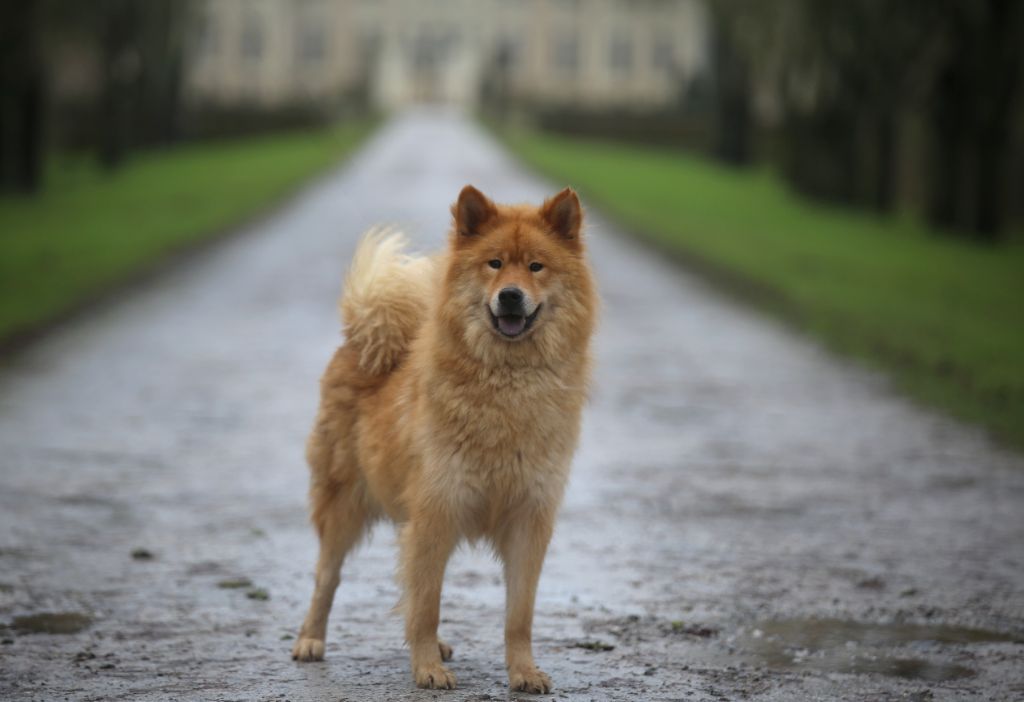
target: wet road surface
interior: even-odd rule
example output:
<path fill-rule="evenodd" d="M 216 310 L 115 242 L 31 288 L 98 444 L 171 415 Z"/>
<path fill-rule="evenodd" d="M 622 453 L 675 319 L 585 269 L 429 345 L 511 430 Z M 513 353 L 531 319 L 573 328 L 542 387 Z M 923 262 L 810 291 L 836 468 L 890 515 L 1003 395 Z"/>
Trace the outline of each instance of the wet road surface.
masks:
<path fill-rule="evenodd" d="M 452 114 L 418 111 L 388 123 L 354 159 L 249 231 L 57 332 L 0 369 L 0 699 L 51 700 L 300 700 L 507 699 L 501 631 L 503 598 L 499 567 L 483 551 L 461 550 L 448 568 L 440 634 L 455 647 L 456 692 L 417 691 L 412 684 L 395 604 L 393 528 L 383 524 L 346 565 L 332 617 L 325 663 L 293 664 L 288 655 L 311 592 L 315 540 L 306 520 L 302 445 L 316 406 L 317 380 L 339 339 L 334 298 L 360 232 L 375 222 L 398 223 L 426 250 L 442 244 L 450 204 L 467 181 L 501 201 L 537 201 L 561 187 L 525 173 L 471 122 Z M 915 406 L 891 391 L 884 379 L 837 359 L 798 335 L 720 297 L 591 215 L 590 246 L 604 301 L 595 387 L 570 488 L 540 586 L 534 638 L 538 662 L 554 679 L 556 700 L 1024 698 L 1024 460 L 991 444 L 980 432 Z"/>

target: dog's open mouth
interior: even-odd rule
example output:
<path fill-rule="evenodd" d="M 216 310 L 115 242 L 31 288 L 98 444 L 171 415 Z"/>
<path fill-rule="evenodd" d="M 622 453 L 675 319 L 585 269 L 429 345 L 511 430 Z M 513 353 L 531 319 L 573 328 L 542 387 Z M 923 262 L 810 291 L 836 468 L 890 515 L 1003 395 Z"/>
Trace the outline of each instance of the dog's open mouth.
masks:
<path fill-rule="evenodd" d="M 532 314 L 528 316 L 504 314 L 499 316 L 492 313 L 488 306 L 488 311 L 495 329 L 504 336 L 508 338 L 516 338 L 522 335 L 531 328 L 540 311 L 542 305 L 538 305 Z"/>

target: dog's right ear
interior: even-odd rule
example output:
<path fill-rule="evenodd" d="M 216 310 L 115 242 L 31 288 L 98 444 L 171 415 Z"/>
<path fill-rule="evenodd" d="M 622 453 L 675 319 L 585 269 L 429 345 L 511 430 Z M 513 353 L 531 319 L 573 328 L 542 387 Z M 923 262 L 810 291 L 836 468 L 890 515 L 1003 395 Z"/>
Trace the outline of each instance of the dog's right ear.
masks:
<path fill-rule="evenodd" d="M 452 207 L 452 213 L 454 217 L 456 235 L 460 238 L 464 236 L 472 237 L 478 235 L 481 226 L 497 214 L 497 209 L 493 202 L 477 189 L 471 185 L 466 185 L 461 191 L 457 201 Z"/>

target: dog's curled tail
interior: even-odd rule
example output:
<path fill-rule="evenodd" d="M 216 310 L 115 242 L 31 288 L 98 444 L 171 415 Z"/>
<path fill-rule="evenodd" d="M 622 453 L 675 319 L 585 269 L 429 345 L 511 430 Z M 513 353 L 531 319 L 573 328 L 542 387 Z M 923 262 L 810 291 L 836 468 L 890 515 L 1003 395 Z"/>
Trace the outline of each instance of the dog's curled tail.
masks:
<path fill-rule="evenodd" d="M 346 342 L 358 351 L 360 371 L 372 375 L 386 374 L 400 362 L 426 316 L 425 305 L 431 298 L 431 289 L 434 283 L 434 262 L 431 258 L 411 256 L 405 253 L 406 238 L 399 232 L 383 228 L 374 228 L 367 232 L 357 248 L 339 303 Z"/>

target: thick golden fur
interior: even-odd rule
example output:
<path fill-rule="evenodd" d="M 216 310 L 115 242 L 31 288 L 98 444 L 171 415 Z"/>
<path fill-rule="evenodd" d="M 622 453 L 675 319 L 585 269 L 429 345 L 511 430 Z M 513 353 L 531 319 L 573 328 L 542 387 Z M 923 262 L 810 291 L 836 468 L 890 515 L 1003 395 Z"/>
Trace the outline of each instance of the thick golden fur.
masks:
<path fill-rule="evenodd" d="M 532 692 L 549 692 L 551 681 L 533 662 L 531 635 L 535 590 L 576 445 L 589 371 L 589 344 L 595 317 L 596 298 L 581 238 L 582 214 L 576 194 L 568 188 L 538 207 L 497 205 L 468 185 L 453 207 L 454 223 L 447 252 L 433 259 L 404 255 L 401 235 L 371 231 L 356 253 L 341 304 L 347 342 L 335 353 L 321 382 L 321 405 L 306 451 L 311 470 L 311 512 L 321 545 L 311 606 L 292 653 L 298 661 L 323 658 L 326 623 L 344 557 L 374 520 L 386 517 L 400 525 L 402 605 L 414 679 L 421 688 L 454 688 L 456 679 L 442 663 L 452 652 L 437 636 L 441 587 L 446 563 L 454 547 L 463 539 L 488 541 L 504 564 L 506 584 L 506 660 L 511 688 Z M 507 286 L 515 286 L 540 307 L 532 325 L 516 339 L 501 335 L 487 305 Z"/>

